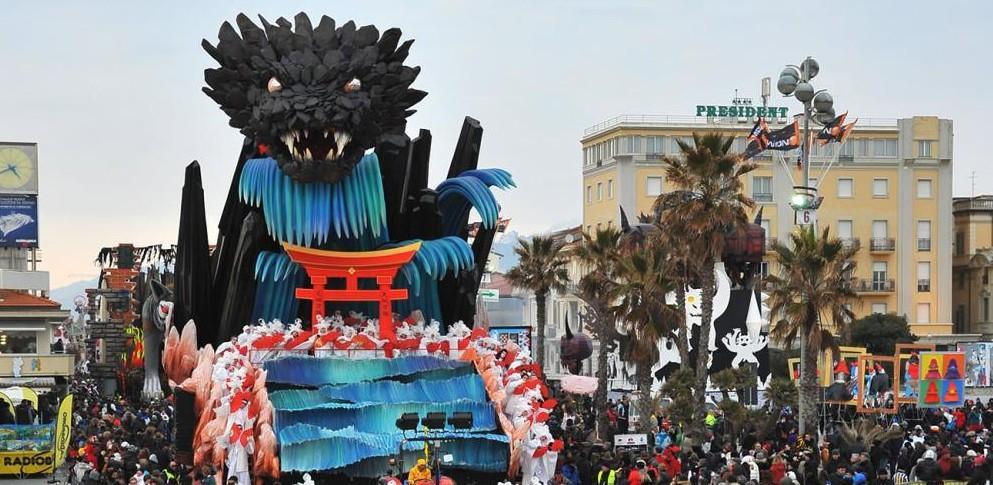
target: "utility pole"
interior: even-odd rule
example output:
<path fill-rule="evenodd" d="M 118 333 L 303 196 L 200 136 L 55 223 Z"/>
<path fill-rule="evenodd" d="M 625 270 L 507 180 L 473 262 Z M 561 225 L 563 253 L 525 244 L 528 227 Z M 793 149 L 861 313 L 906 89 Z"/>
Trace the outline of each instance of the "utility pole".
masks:
<path fill-rule="evenodd" d="M 833 98 L 826 90 L 815 91 L 810 82 L 819 72 L 819 64 L 809 55 L 799 66 L 789 65 L 781 72 L 776 88 L 784 95 L 794 97 L 803 104 L 803 121 L 800 158 L 802 177 L 800 184 L 794 187 L 794 193 L 789 204 L 795 209 L 795 224 L 800 225 L 811 225 L 816 229 L 816 211 L 822 199 L 818 197 L 816 188 L 810 186 L 810 122 L 813 117 L 822 124 L 834 119 Z M 803 376 L 807 366 L 808 351 L 807 344 L 808 335 L 800 335 L 800 359 L 801 375 Z M 799 432 L 802 436 L 806 431 L 804 419 L 799 421 Z M 809 392 L 812 390 L 801 387 L 801 392 Z M 801 377 L 801 383 L 806 381 Z"/>

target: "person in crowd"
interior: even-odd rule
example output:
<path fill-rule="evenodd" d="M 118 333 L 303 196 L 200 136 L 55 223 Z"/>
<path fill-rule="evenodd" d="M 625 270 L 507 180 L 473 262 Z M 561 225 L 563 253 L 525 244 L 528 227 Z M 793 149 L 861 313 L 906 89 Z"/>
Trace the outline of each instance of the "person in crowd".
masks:
<path fill-rule="evenodd" d="M 15 418 L 13 413 L 10 408 L 10 404 L 4 400 L 0 400 L 0 425 L 10 425 L 15 424 Z"/>
<path fill-rule="evenodd" d="M 37 417 L 37 413 L 29 400 L 23 399 L 19 405 L 15 408 L 15 416 L 16 424 L 23 425 L 27 425 L 34 424 Z"/>
<path fill-rule="evenodd" d="M 432 477 L 432 472 L 425 459 L 422 458 L 417 460 L 416 464 L 411 468 L 408 474 L 408 483 L 412 485 L 416 484 L 420 480 L 430 480 Z"/>

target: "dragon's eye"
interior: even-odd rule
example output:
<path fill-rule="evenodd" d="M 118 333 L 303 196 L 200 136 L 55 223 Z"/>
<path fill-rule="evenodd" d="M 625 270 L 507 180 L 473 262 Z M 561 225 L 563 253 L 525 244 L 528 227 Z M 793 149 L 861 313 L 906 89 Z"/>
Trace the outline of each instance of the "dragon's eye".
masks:
<path fill-rule="evenodd" d="M 350 93 L 355 92 L 361 89 L 361 82 L 358 78 L 354 78 L 344 85 L 344 91 Z"/>
<path fill-rule="evenodd" d="M 270 78 L 267 84 L 267 89 L 269 93 L 274 93 L 282 90 L 283 87 L 279 80 L 274 76 Z"/>

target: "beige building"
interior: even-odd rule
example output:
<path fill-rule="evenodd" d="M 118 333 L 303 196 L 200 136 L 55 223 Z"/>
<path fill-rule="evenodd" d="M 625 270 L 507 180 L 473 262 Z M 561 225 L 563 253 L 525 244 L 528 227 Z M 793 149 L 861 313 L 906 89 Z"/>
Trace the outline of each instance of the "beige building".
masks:
<path fill-rule="evenodd" d="M 982 195 L 974 197 L 963 197 L 955 198 L 953 206 L 954 220 L 953 293 L 953 318 L 956 333 L 967 333 L 982 334 L 987 338 L 993 337 L 993 316 L 991 306 L 993 295 L 993 287 L 990 280 L 993 269 L 993 195 Z"/>
<path fill-rule="evenodd" d="M 853 309 L 859 317 L 875 312 L 905 314 L 915 333 L 921 336 L 952 334 L 952 121 L 928 115 L 901 119 L 860 119 L 845 144 L 814 145 L 811 156 L 811 183 L 824 199 L 816 215 L 818 225 L 860 247 L 853 279 L 863 304 Z M 732 149 L 743 153 L 754 117 L 621 115 L 588 128 L 581 139 L 583 167 L 582 207 L 584 231 L 619 225 L 619 209 L 622 205 L 631 220 L 639 213 L 649 213 L 656 196 L 673 188 L 666 179 L 661 158 L 679 153 L 678 139 L 692 143 L 692 133 L 718 132 L 736 138 Z M 788 205 L 794 186 L 801 184 L 801 173 L 796 164 L 797 152 L 765 152 L 754 159 L 759 168 L 747 176 L 745 189 L 763 211 L 762 223 L 771 242 L 788 239 L 795 226 L 793 209 Z M 781 117 L 768 120 L 770 131 L 786 125 L 785 108 L 773 109 Z M 765 264 L 763 272 L 776 271 L 775 265 Z"/>

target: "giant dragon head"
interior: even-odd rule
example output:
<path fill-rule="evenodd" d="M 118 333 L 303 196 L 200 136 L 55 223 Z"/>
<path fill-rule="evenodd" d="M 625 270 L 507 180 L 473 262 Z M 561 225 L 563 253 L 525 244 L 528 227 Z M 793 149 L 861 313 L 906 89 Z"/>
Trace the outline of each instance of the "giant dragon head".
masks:
<path fill-rule="evenodd" d="M 333 19 L 324 15 L 314 28 L 308 17 L 301 12 L 294 19 L 294 24 L 281 17 L 272 25 L 260 16 L 261 28 L 242 13 L 235 19 L 240 33 L 227 21 L 221 26 L 216 47 L 204 39 L 203 48 L 219 63 L 219 67 L 205 70 L 206 92 L 230 118 L 230 125 L 260 145 L 260 151 L 274 158 L 284 173 L 300 182 L 334 182 L 350 174 L 366 150 L 403 132 L 406 118 L 415 112 L 409 108 L 426 96 L 425 92 L 409 88 L 420 69 L 404 65 L 412 39 L 399 44 L 401 33 L 396 27 L 380 34 L 372 24 L 359 28 L 351 21 L 337 28 Z"/>

